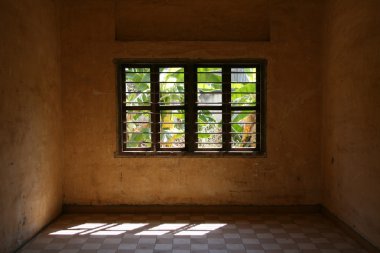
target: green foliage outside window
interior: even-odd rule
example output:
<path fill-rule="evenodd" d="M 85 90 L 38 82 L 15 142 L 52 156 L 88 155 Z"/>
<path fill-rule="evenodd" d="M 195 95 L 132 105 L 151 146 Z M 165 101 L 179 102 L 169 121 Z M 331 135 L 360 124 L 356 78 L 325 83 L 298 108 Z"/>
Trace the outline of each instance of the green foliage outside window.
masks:
<path fill-rule="evenodd" d="M 256 106 L 256 68 L 231 68 L 231 107 Z M 150 68 L 125 68 L 126 91 L 125 104 L 129 106 L 150 106 L 152 97 L 151 91 Z M 171 105 L 185 106 L 184 68 L 169 68 L 160 68 L 159 79 L 159 102 L 160 106 Z M 185 110 L 169 110 L 161 109 L 160 114 L 160 144 L 162 148 L 181 148 L 185 146 Z M 204 106 L 211 105 L 222 106 L 222 85 L 228 85 L 222 83 L 222 77 L 221 68 L 197 68 L 197 94 L 198 104 Z M 197 111 L 198 148 L 220 148 L 222 140 L 222 110 L 211 110 L 203 109 Z M 151 147 L 152 143 L 151 136 L 151 114 L 148 107 L 147 110 L 128 110 L 126 115 L 127 125 L 127 148 Z M 233 148 L 255 147 L 256 117 L 254 110 L 232 110 L 231 115 L 231 140 Z"/>

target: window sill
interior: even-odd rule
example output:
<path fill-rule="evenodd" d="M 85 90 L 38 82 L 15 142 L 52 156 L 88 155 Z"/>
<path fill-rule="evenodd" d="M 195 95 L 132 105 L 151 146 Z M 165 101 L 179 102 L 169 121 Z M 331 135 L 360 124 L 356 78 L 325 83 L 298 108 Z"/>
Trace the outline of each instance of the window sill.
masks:
<path fill-rule="evenodd" d="M 226 158 L 230 157 L 253 158 L 266 158 L 268 153 L 253 151 L 245 152 L 237 151 L 239 152 L 229 151 L 230 152 L 223 151 L 211 152 L 213 151 L 203 152 L 194 152 L 194 153 L 178 151 L 170 151 L 150 152 L 144 151 L 140 152 L 136 151 L 131 151 L 127 152 L 114 152 L 114 158 L 154 158 L 161 157 L 159 158 L 172 157 L 185 157 L 208 158 Z"/>

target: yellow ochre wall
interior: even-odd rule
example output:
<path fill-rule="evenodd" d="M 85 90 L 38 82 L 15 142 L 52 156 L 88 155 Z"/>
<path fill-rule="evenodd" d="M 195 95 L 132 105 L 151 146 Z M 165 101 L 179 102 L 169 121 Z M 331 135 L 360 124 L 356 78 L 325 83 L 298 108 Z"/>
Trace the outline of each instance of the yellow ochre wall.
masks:
<path fill-rule="evenodd" d="M 269 205 L 315 204 L 321 202 L 320 153 L 321 80 L 320 75 L 320 25 L 323 7 L 318 1 L 274 1 L 271 6 L 270 41 L 221 42 L 163 41 L 115 41 L 115 5 L 113 1 L 97 0 L 69 1 L 63 2 L 62 15 L 62 88 L 64 139 L 64 203 L 101 205 L 114 204 L 246 204 Z M 211 59 L 264 58 L 268 60 L 267 95 L 267 158 L 115 158 L 116 144 L 116 119 L 115 66 L 112 62 L 116 58 L 172 58 Z M 180 3 L 177 7 L 186 9 L 193 1 L 170 1 Z M 158 9 L 167 2 L 155 1 Z M 145 1 L 136 1 L 143 10 Z M 156 26 L 157 34 L 166 27 Z M 185 32 L 190 24 L 182 24 Z"/>
<path fill-rule="evenodd" d="M 326 30 L 325 53 L 323 65 L 325 76 L 323 92 L 323 133 L 322 158 L 323 186 L 324 194 L 323 203 L 328 209 L 370 241 L 380 248 L 380 169 L 379 161 L 380 147 L 380 39 L 380 1 L 374 0 L 356 1 L 350 0 L 340 1 L 328 1 L 326 17 Z"/>
<path fill-rule="evenodd" d="M 0 252 L 11 252 L 36 233 L 60 213 L 62 202 L 62 176 L 61 165 L 62 139 L 60 73 L 58 15 L 56 2 L 47 0 L 1 0 L 0 6 L 0 176 Z"/>

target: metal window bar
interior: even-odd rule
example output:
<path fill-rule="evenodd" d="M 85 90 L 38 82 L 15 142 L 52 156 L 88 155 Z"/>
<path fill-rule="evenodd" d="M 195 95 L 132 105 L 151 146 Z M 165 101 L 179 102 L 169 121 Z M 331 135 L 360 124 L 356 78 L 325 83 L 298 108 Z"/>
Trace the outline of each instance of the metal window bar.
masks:
<path fill-rule="evenodd" d="M 231 149 L 231 145 L 229 145 L 229 144 L 231 140 L 231 136 L 229 132 L 231 131 L 231 125 L 227 123 L 230 121 L 231 117 L 231 85 L 229 84 L 231 81 L 230 67 L 225 65 L 222 69 L 223 75 L 222 73 L 222 77 L 223 83 L 228 83 L 228 85 L 223 85 L 222 88 L 223 93 L 222 97 L 223 103 L 223 109 L 222 122 L 226 124 L 221 125 L 224 133 L 226 133 L 222 135 L 223 146 L 223 150 L 227 150 Z"/>
<path fill-rule="evenodd" d="M 261 92 L 262 84 L 262 75 L 263 75 L 261 66 L 257 66 L 256 70 L 258 74 L 256 74 L 256 80 L 259 84 L 256 88 L 256 101 L 260 101 L 257 104 L 257 109 L 256 109 L 258 113 L 256 115 L 256 119 L 257 123 L 256 128 L 256 132 L 258 132 L 258 134 L 256 136 L 256 146 L 255 150 L 262 150 L 262 139 L 261 141 L 262 135 L 262 125 L 261 127 L 262 119 L 262 113 L 261 115 L 262 107 L 262 102 L 263 104 Z"/>
<path fill-rule="evenodd" d="M 159 69 L 156 65 L 152 67 L 151 80 L 151 91 L 153 94 L 151 95 L 152 103 L 152 121 L 156 124 L 152 124 L 151 128 L 152 130 L 152 134 L 151 138 L 153 143 L 153 151 L 156 151 L 155 152 L 159 150 L 159 135 L 157 134 L 160 130 L 160 126 L 157 124 L 160 120 L 160 116 L 158 115 L 159 109 L 158 105 L 159 99 Z"/>
<path fill-rule="evenodd" d="M 197 111 L 194 105 L 197 100 L 197 77 L 196 70 L 197 70 L 195 66 L 191 66 L 187 65 L 186 69 L 190 73 L 187 75 L 185 75 L 185 97 L 186 107 L 185 122 L 187 123 L 185 126 L 185 131 L 189 133 L 185 136 L 185 140 L 187 143 L 186 151 L 190 152 L 194 152 L 197 148 L 195 143 L 197 139 L 196 131 L 197 127 L 196 123 L 197 119 Z"/>

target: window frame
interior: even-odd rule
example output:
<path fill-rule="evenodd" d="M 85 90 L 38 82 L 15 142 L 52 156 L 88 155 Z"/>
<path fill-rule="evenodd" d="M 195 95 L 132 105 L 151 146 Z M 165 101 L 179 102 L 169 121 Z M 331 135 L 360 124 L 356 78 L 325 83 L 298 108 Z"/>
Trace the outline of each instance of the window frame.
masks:
<path fill-rule="evenodd" d="M 265 128 L 266 102 L 266 75 L 267 61 L 264 59 L 236 59 L 200 60 L 178 59 L 115 59 L 117 79 L 116 84 L 117 106 L 117 149 L 115 153 L 115 157 L 131 157 L 180 156 L 216 157 L 240 156 L 245 157 L 266 157 L 266 133 Z M 161 110 L 156 108 L 159 97 L 159 76 L 158 71 L 160 67 L 184 67 L 185 104 L 182 109 L 175 106 L 171 106 L 170 110 L 184 110 L 185 112 L 185 149 L 171 148 L 159 149 L 159 129 L 152 130 L 159 125 L 153 123 L 160 121 L 151 117 L 151 122 L 152 131 L 157 134 L 152 134 L 152 148 L 128 148 L 127 152 L 123 148 L 124 139 L 123 135 L 125 131 L 124 116 L 127 109 L 123 102 L 123 95 L 125 87 L 125 67 L 148 67 L 154 70 L 152 75 L 157 75 L 154 80 L 150 80 L 151 88 L 151 101 L 153 102 L 151 111 L 156 112 Z M 222 85 L 222 105 L 217 107 L 222 110 L 222 132 L 226 134 L 227 138 L 222 137 L 222 149 L 208 149 L 204 148 L 200 149 L 196 148 L 197 134 L 197 110 L 206 106 L 195 106 L 197 101 L 197 67 L 218 67 L 222 68 L 222 83 L 227 83 L 231 84 L 231 77 L 230 72 L 225 69 L 251 67 L 255 67 L 257 72 L 256 89 L 256 106 L 238 107 L 232 108 L 231 104 L 229 104 L 231 95 L 231 85 Z M 238 109 L 249 110 L 256 110 L 256 148 L 249 150 L 245 148 L 235 148 L 231 150 L 232 143 L 227 140 L 231 140 L 231 129 L 230 116 L 233 111 Z M 207 106 L 207 110 L 213 110 L 214 106 Z M 158 85 L 154 85 L 155 80 Z M 160 117 L 156 115 L 152 117 Z"/>

